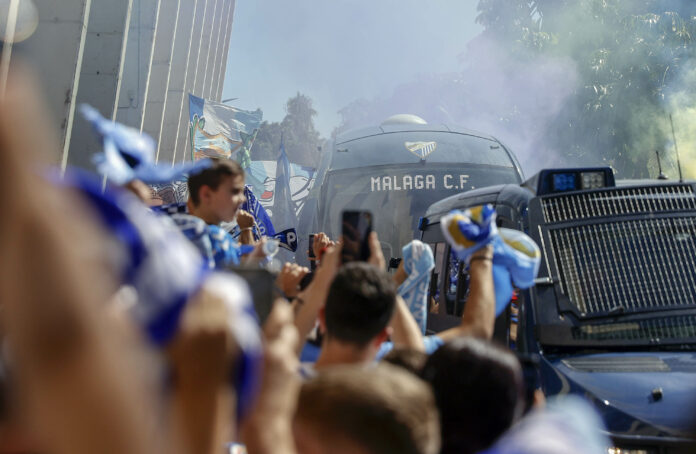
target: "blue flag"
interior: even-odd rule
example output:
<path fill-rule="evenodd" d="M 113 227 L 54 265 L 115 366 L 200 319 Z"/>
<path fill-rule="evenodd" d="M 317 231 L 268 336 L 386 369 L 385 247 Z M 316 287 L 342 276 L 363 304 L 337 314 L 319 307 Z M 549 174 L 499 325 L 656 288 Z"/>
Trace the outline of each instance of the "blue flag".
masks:
<path fill-rule="evenodd" d="M 275 230 L 270 218 L 265 210 L 253 194 L 252 189 L 250 185 L 246 185 L 245 190 L 246 202 L 242 205 L 242 209 L 253 215 L 259 230 L 259 236 L 275 236 Z"/>
<path fill-rule="evenodd" d="M 280 241 L 279 246 L 287 250 L 292 252 L 296 252 L 298 243 L 296 229 L 292 228 L 278 233 L 273 236 Z"/>
<path fill-rule="evenodd" d="M 295 228 L 297 225 L 297 221 L 294 202 L 292 199 L 292 192 L 289 185 L 290 165 L 287 157 L 282 139 L 281 138 L 280 153 L 277 163 L 276 170 L 275 194 L 272 212 L 273 220 L 276 226 L 280 228 Z"/>

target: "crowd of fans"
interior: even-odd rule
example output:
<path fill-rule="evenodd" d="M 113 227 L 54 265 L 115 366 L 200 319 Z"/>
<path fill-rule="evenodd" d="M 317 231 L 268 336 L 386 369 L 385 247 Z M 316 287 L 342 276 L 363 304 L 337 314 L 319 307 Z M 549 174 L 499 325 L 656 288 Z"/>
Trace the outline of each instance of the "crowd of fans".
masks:
<path fill-rule="evenodd" d="M 580 402 L 556 403 L 544 408 L 543 395 L 525 380 L 518 358 L 509 350 L 491 343 L 496 307 L 491 246 L 479 247 L 468 260 L 470 292 L 459 326 L 426 337 L 422 295 L 417 292 L 429 278 L 428 247 L 416 241 L 403 249 L 407 257 L 396 272 L 389 275 L 376 233 L 369 236 L 370 256 L 366 262 L 341 263 L 342 240 L 317 233 L 311 247 L 318 264 L 314 273 L 296 264 L 286 263 L 274 279 L 278 295 L 261 325 L 247 286 L 229 267 L 259 267 L 264 263 L 267 240 L 254 238 L 254 216 L 239 209 L 244 202 L 244 172 L 234 161 L 216 160 L 189 176 L 188 208 L 170 216 L 148 208 L 148 194 L 137 179 L 101 190 L 101 178 L 70 171 L 61 177 L 48 170 L 57 143 L 30 74 L 13 72 L 0 105 L 0 312 L 2 347 L 0 381 L 0 453 L 259 453 L 518 453 L 607 452 L 594 417 Z M 221 224 L 236 223 L 236 239 Z"/>

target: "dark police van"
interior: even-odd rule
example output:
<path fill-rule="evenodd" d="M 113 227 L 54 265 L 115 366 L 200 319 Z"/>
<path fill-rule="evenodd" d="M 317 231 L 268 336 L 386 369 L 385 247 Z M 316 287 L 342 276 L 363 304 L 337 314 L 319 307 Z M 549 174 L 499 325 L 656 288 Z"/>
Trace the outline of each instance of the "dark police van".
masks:
<path fill-rule="evenodd" d="M 444 313 L 456 315 L 466 303 L 466 273 L 462 264 L 453 258 L 441 232 L 440 218 L 451 211 L 488 203 L 496 206 L 498 225 L 527 232 L 542 248 L 542 265 L 534 288 L 518 293 L 513 308 L 496 321 L 496 337 L 520 352 L 538 355 L 542 389 L 546 395 L 577 394 L 588 398 L 601 414 L 616 448 L 609 449 L 609 453 L 661 454 L 675 452 L 688 442 L 696 417 L 696 311 L 696 183 L 653 181 L 615 182 L 611 168 L 543 170 L 523 184 L 505 184 L 468 191 L 430 205 L 420 223 L 421 238 L 434 249 L 436 262 L 430 295 Z"/>
<path fill-rule="evenodd" d="M 488 135 L 452 126 L 428 124 L 417 116 L 404 114 L 391 117 L 378 126 L 351 131 L 338 135 L 329 152 L 324 155 L 317 174 L 317 179 L 302 209 L 298 229 L 300 239 L 299 250 L 307 250 L 307 233 L 325 231 L 332 239 L 340 236 L 340 218 L 342 210 L 370 210 L 373 214 L 374 229 L 378 232 L 386 258 L 401 256 L 401 247 L 415 238 L 419 218 L 429 205 L 443 198 L 460 192 L 493 184 L 519 183 L 523 180 L 520 167 L 515 157 L 496 139 Z M 303 260 L 305 254 L 297 254 Z"/>

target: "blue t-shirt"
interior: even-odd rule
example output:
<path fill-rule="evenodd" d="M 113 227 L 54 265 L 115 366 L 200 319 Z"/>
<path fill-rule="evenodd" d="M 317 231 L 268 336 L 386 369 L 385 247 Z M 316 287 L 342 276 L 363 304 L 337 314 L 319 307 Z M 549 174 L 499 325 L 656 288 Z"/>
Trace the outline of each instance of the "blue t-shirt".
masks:
<path fill-rule="evenodd" d="M 445 343 L 441 338 L 436 335 L 430 335 L 423 338 L 425 353 L 429 355 L 436 351 L 440 347 Z M 381 359 L 392 350 L 394 349 L 394 344 L 391 342 L 383 342 L 377 354 L 376 359 L 379 360 Z"/>
<path fill-rule="evenodd" d="M 321 349 L 322 348 L 309 342 L 307 342 L 303 348 L 300 357 L 300 361 L 303 363 L 312 363 L 316 361 L 319 356 Z M 444 344 L 444 341 L 436 335 L 430 335 L 423 338 L 425 353 L 429 355 L 436 351 L 440 347 Z M 395 347 L 392 342 L 383 342 L 376 356 L 376 360 L 380 360 Z"/>

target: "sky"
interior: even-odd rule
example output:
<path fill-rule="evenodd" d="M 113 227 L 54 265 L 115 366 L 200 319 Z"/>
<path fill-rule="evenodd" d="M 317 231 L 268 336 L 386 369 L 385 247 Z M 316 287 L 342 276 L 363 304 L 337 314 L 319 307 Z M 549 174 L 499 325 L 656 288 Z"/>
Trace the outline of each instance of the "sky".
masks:
<path fill-rule="evenodd" d="M 475 21 L 477 0 L 237 0 L 222 99 L 240 98 L 229 103 L 243 109 L 263 109 L 265 121 L 280 121 L 285 116 L 285 102 L 299 91 L 312 99 L 317 115 L 315 125 L 323 136 L 327 138 L 340 121 L 338 110 L 355 100 L 388 96 L 397 85 L 411 81 L 420 75 L 445 73 L 461 70 L 460 57 L 468 42 L 483 30 Z"/>

